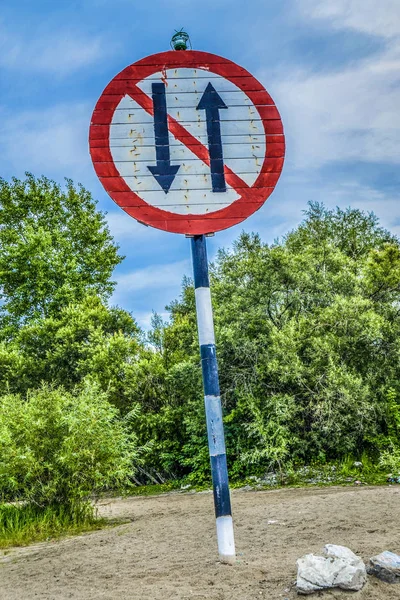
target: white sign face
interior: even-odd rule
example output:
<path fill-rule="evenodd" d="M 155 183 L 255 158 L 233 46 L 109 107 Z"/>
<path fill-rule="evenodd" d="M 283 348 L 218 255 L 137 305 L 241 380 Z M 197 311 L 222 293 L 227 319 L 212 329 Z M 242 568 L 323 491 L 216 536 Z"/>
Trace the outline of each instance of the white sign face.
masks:
<path fill-rule="evenodd" d="M 153 101 L 154 116 L 150 114 L 129 95 L 125 95 L 118 104 L 111 121 L 109 141 L 111 154 L 117 171 L 128 187 L 150 205 L 181 215 L 208 214 L 225 208 L 240 198 L 240 192 L 232 188 L 224 176 L 225 165 L 251 188 L 261 171 L 266 154 L 265 131 L 259 112 L 246 93 L 230 81 L 214 73 L 195 68 L 177 68 L 155 73 L 147 77 L 136 85 Z M 186 144 L 176 138 L 168 129 L 168 116 L 176 121 L 202 145 L 209 149 L 211 164 L 207 164 L 192 151 L 193 146 L 191 140 Z M 158 164 L 166 166 L 167 172 L 156 177 L 150 169 Z"/>

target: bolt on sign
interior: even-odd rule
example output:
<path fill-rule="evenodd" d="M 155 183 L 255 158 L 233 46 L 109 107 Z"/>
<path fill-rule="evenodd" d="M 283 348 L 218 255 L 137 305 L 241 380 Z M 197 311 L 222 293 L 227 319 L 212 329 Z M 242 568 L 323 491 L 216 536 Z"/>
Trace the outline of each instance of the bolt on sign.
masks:
<path fill-rule="evenodd" d="M 273 191 L 282 170 L 285 148 L 282 124 L 279 113 L 271 97 L 261 84 L 243 68 L 228 60 L 208 53 L 196 51 L 170 51 L 145 58 L 124 69 L 107 85 L 95 108 L 90 129 L 90 151 L 96 172 L 110 197 L 132 217 L 145 224 L 171 232 L 193 235 L 212 233 L 238 224 L 260 208 Z"/>
<path fill-rule="evenodd" d="M 129 215 L 145 225 L 191 237 L 197 317 L 209 448 L 213 486 L 218 548 L 220 561 L 235 562 L 235 548 L 217 363 L 205 236 L 238 224 L 258 210 L 272 193 L 282 171 L 285 149 L 283 127 L 279 113 L 271 97 L 262 85 L 248 71 L 227 59 L 204 52 L 175 50 L 149 56 L 127 67 L 112 79 L 99 98 L 93 113 L 89 136 L 91 157 L 98 177 L 111 198 Z M 181 31 L 176 34 L 180 39 L 188 34 Z M 184 39 L 180 47 L 175 49 L 183 50 L 187 45 Z"/>

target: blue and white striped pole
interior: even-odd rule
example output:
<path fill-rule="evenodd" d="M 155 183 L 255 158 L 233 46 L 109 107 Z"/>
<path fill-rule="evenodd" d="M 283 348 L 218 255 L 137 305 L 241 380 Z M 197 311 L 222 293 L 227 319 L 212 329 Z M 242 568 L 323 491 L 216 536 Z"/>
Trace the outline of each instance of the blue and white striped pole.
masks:
<path fill-rule="evenodd" d="M 213 318 L 209 280 L 206 244 L 206 239 L 204 235 L 197 235 L 192 238 L 192 253 L 198 330 L 203 378 L 204 394 L 208 439 L 212 475 L 218 547 L 219 557 L 222 562 L 231 563 L 235 562 L 235 548 L 226 455 L 219 385 Z"/>

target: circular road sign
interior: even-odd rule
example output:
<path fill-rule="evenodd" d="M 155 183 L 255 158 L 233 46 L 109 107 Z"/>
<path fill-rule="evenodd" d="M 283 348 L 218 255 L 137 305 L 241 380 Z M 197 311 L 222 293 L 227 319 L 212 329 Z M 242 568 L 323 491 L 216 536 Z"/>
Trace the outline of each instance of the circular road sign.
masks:
<path fill-rule="evenodd" d="M 237 224 L 258 210 L 273 191 L 282 170 L 285 150 L 283 128 L 279 112 L 267 91 L 249 72 L 229 60 L 201 51 L 169 51 L 147 57 L 125 68 L 109 83 L 97 102 L 92 118 L 89 138 L 91 155 L 96 172 L 108 194 L 126 212 L 140 222 L 166 231 L 194 235 L 216 232 Z"/>

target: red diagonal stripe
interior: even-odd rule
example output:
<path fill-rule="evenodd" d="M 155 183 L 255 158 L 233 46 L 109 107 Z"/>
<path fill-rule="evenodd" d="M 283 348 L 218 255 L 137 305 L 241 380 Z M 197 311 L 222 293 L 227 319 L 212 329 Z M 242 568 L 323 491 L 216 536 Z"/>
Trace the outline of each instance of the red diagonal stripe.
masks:
<path fill-rule="evenodd" d="M 168 114 L 168 128 L 170 132 L 175 138 L 186 146 L 198 158 L 208 166 L 210 166 L 209 150 L 179 123 L 179 122 Z M 153 103 L 149 96 L 134 84 L 130 83 L 127 87 L 129 88 L 129 95 L 147 112 L 154 117 Z M 226 182 L 241 196 L 244 190 L 251 188 L 242 179 L 231 170 L 228 166 L 224 165 L 224 171 Z"/>

